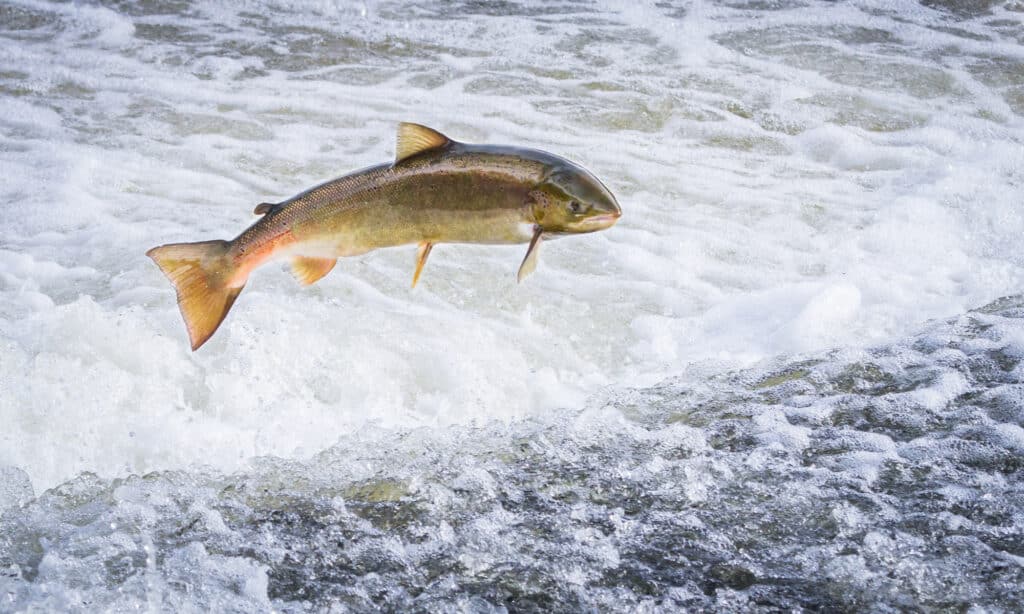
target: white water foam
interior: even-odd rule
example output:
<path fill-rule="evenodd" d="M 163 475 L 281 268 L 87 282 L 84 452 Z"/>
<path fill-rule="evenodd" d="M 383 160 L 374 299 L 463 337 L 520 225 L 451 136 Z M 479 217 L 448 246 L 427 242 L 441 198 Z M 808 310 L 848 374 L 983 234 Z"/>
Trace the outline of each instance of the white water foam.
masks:
<path fill-rule="evenodd" d="M 676 11 L 654 4 L 614 6 L 510 5 L 505 14 L 479 7 L 371 3 L 341 10 L 328 4 L 199 3 L 186 9 L 161 4 L 123 9 L 19 1 L 5 5 L 0 36 L 0 215 L 0 463 L 27 471 L 37 492 L 85 470 L 108 476 L 206 464 L 229 472 L 259 455 L 307 456 L 369 425 L 398 429 L 502 420 L 578 406 L 597 391 L 649 384 L 675 373 L 712 374 L 780 355 L 883 342 L 932 318 L 949 316 L 1023 288 L 1024 180 L 1021 14 L 1003 6 L 953 22 L 949 12 L 908 3 L 794 4 L 791 8 L 695 3 Z M 252 222 L 251 207 L 392 156 L 395 124 L 418 120 L 466 141 L 518 144 L 546 149 L 581 162 L 606 182 L 621 201 L 625 216 L 612 231 L 548 243 L 535 276 L 517 286 L 513 275 L 524 248 L 439 245 L 416 291 L 409 290 L 415 248 L 389 250 L 343 260 L 328 278 L 303 290 L 278 266 L 255 273 L 222 329 L 199 353 L 191 354 L 170 286 L 143 253 L 155 244 L 232 237 Z"/>

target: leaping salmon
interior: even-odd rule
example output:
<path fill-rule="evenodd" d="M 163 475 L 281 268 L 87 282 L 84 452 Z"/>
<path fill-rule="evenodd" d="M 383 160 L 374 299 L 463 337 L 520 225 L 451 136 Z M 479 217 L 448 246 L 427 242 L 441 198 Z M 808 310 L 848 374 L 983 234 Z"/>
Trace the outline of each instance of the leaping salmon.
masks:
<path fill-rule="evenodd" d="M 382 247 L 419 244 L 412 282 L 415 286 L 433 246 L 439 243 L 530 244 L 518 272 L 519 282 L 536 268 L 539 247 L 544 238 L 597 231 L 613 226 L 622 212 L 612 193 L 591 173 L 564 158 L 543 151 L 506 146 L 459 143 L 434 130 L 418 124 L 401 123 L 398 130 L 395 162 L 373 166 L 322 184 L 279 203 L 261 203 L 253 213 L 263 216 L 235 239 L 161 245 L 147 252 L 174 286 L 193 352 L 205 343 L 218 328 L 254 269 L 269 261 L 289 258 L 294 276 L 305 286 L 314 283 L 332 270 L 338 257 L 359 255 Z"/>

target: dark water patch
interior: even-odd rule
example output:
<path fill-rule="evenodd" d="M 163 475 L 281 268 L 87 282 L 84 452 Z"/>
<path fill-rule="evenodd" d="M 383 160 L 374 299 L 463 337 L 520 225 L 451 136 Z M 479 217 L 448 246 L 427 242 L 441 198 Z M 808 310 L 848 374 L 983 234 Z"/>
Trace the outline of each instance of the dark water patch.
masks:
<path fill-rule="evenodd" d="M 143 603 L 152 589 L 170 603 L 272 607 L 286 611 L 341 605 L 354 609 L 504 608 L 527 611 L 634 607 L 853 610 L 863 607 L 961 609 L 973 605 L 1011 609 L 1024 595 L 1024 571 L 1013 557 L 1024 556 L 1024 434 L 1018 374 L 1024 298 L 1009 297 L 892 345 L 854 354 L 832 353 L 694 382 L 679 378 L 651 388 L 611 393 L 587 411 L 505 425 L 432 431 L 365 432 L 304 462 L 262 459 L 253 471 L 227 476 L 201 472 L 167 472 L 107 481 L 88 474 L 4 511 L 0 525 L 0 587 L 15 608 L 55 594 L 76 607 L 110 607 L 118 598 Z"/>
<path fill-rule="evenodd" d="M 921 5 L 946 12 L 957 18 L 964 20 L 972 19 L 977 17 L 991 14 L 992 8 L 1003 3 L 1001 0 L 921 0 Z"/>

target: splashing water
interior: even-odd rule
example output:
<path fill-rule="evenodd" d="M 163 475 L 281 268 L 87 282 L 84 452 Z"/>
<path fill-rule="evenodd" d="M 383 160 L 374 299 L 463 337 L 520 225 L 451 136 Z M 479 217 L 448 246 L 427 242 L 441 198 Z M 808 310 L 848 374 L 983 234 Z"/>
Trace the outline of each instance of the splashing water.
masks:
<path fill-rule="evenodd" d="M 1024 8 L 1017 3 L 823 3 L 799 1 L 606 5 L 567 3 L 211 3 L 74 4 L 0 3 L 0 472 L 0 610 L 99 610 L 514 609 L 712 608 L 719 609 L 1013 609 L 1022 600 L 1024 399 L 1021 395 L 1022 317 L 1022 292 L 1024 217 Z M 616 193 L 625 215 L 612 232 L 552 242 L 528 283 L 514 283 L 522 247 L 439 246 L 415 291 L 408 290 L 415 250 L 387 250 L 345 260 L 315 287 L 300 290 L 282 266 L 256 274 L 217 336 L 198 354 L 190 354 L 171 290 L 143 253 L 159 243 L 231 237 L 251 222 L 251 208 L 393 155 L 393 127 L 404 119 L 432 125 L 461 140 L 548 148 L 587 166 Z"/>

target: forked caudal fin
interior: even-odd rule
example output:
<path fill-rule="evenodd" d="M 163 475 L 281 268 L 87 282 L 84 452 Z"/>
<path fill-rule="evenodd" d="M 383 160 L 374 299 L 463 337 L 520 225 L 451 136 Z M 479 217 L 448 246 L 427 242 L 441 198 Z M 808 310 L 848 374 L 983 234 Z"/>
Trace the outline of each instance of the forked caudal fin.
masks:
<path fill-rule="evenodd" d="M 228 254 L 230 242 L 224 241 L 205 241 L 207 242 L 171 244 L 155 247 L 147 252 L 176 289 L 179 308 L 187 328 L 193 352 L 205 343 L 218 328 L 244 286 L 244 279 L 240 285 L 228 285 L 237 270 Z"/>

